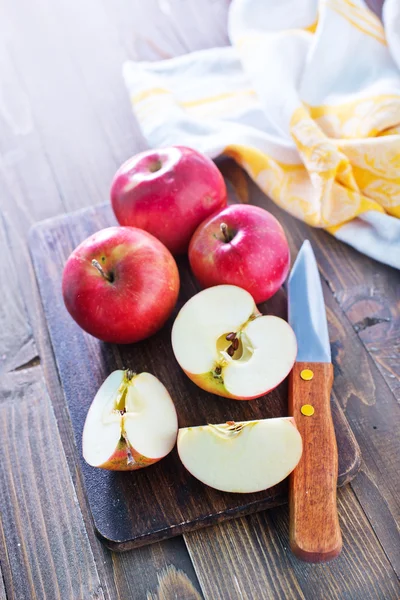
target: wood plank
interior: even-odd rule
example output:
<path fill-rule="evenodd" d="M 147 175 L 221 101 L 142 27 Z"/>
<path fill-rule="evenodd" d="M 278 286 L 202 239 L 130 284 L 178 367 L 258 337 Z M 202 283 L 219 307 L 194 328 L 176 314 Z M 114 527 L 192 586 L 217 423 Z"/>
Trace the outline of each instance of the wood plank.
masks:
<path fill-rule="evenodd" d="M 2 300 L 0 304 L 0 322 L 8 325 L 0 328 L 0 375 L 29 362 L 37 356 L 37 352 L 33 338 L 32 331 L 27 321 L 27 315 L 18 282 L 18 274 L 15 269 L 10 247 L 10 242 L 7 235 L 4 217 L 0 214 L 0 247 L 2 251 L 2 259 L 0 263 L 0 285 Z"/>
<path fill-rule="evenodd" d="M 146 4 L 139 0 L 134 0 L 130 2 L 123 0 L 102 0 L 107 13 L 109 21 L 115 24 L 121 42 L 125 50 L 125 55 L 133 60 L 158 60 L 171 57 L 206 48 L 224 46 L 229 44 L 226 25 L 230 0 L 202 0 L 201 5 L 193 0 L 146 0 Z"/>
<path fill-rule="evenodd" d="M 192 559 L 206 597 L 215 600 L 241 600 L 245 598 L 261 600 L 280 598 L 287 600 L 327 600 L 398 600 L 400 593 L 400 584 L 374 534 L 350 486 L 338 491 L 339 512 L 344 544 L 342 554 L 334 561 L 321 565 L 312 565 L 299 562 L 289 551 L 288 512 L 287 507 L 281 507 L 244 518 L 220 524 L 202 531 L 190 533 L 185 536 Z"/>
<path fill-rule="evenodd" d="M 104 595 L 90 548 L 56 427 L 55 419 L 45 387 L 40 367 L 3 375 L 0 387 L 0 437 L 2 441 L 0 448 L 1 477 L 0 496 L 2 509 L 0 529 L 1 562 L 9 599 L 28 600 L 47 598 L 80 598 L 84 600 L 103 599 Z"/>
<path fill-rule="evenodd" d="M 37 351 L 27 319 L 26 309 L 19 286 L 11 237 L 4 214 L 0 213 L 0 249 L 2 258 L 0 270 L 0 285 L 3 292 L 0 310 L 1 350 L 5 358 L 0 371 L 0 423 L 1 499 L 0 550 L 3 575 L 7 584 L 8 598 L 43 598 L 42 593 L 55 598 L 79 591 L 83 597 L 102 598 L 100 582 L 66 463 L 48 396 L 44 391 L 41 367 L 27 368 L 37 363 Z M 71 564 L 79 565 L 82 581 L 67 569 Z M 54 569 L 53 575 L 46 575 L 50 563 Z M 56 485 L 62 486 L 63 496 L 59 497 Z M 56 469 L 54 487 L 49 479 Z M 65 527 L 70 533 L 68 538 L 59 527 Z M 60 501 L 64 514 L 59 519 Z M 0 582 L 1 598 L 4 587 L 2 578 Z M 71 543 L 72 536 L 76 536 L 76 543 Z M 68 542 L 67 550 L 62 546 Z"/>
<path fill-rule="evenodd" d="M 0 566 L 0 600 L 7 600 L 7 598 L 4 583 L 4 579 Z"/>

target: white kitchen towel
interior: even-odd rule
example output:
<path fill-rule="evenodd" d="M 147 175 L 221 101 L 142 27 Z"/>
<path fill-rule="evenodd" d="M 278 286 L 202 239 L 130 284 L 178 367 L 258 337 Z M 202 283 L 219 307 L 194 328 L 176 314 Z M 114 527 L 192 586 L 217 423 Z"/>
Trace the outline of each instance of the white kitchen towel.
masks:
<path fill-rule="evenodd" d="M 291 214 L 313 226 L 323 228 L 338 238 L 377 260 L 400 269 L 400 0 L 385 0 L 382 23 L 361 0 L 233 0 L 230 8 L 229 23 L 230 47 L 206 50 L 159 62 L 129 62 L 124 65 L 124 76 L 135 112 L 144 135 L 151 147 L 179 144 L 194 147 L 214 158 L 223 153 L 236 159 L 271 199 Z"/>

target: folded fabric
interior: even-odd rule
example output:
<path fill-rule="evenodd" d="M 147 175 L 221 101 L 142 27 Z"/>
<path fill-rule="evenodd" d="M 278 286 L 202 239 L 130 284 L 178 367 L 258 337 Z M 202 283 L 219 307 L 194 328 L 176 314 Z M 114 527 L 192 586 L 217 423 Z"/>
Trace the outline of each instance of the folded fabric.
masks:
<path fill-rule="evenodd" d="M 229 34 L 233 46 L 202 51 L 160 62 L 129 62 L 124 65 L 124 76 L 135 112 L 144 135 L 152 147 L 180 144 L 194 147 L 214 158 L 223 153 L 237 160 L 270 198 L 289 213 L 313 226 L 323 228 L 360 251 L 382 262 L 400 269 L 400 1 L 386 0 L 382 21 L 360 0 L 232 0 L 229 17 Z"/>

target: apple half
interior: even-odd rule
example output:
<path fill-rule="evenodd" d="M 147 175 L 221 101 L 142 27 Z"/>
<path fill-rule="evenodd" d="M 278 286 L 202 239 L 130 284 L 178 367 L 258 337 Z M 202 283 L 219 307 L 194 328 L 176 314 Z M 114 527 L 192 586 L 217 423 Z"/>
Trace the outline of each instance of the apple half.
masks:
<path fill-rule="evenodd" d="M 236 423 L 232 421 L 222 424 L 183 428 L 179 430 L 177 445 L 179 456 L 183 464 L 190 473 L 204 484 L 221 491 L 236 493 L 248 493 L 262 491 L 275 485 L 287 477 L 297 465 L 302 455 L 302 438 L 296 427 L 293 417 L 285 417 Z"/>
<path fill-rule="evenodd" d="M 135 374 L 129 370 L 117 370 L 110 374 L 99 389 L 89 409 L 84 426 L 82 444 L 84 458 L 89 465 L 109 470 L 130 471 L 151 465 L 166 456 L 175 445 L 178 429 L 177 415 L 172 399 L 163 384 L 154 376 L 148 373 Z"/>
<path fill-rule="evenodd" d="M 204 390 L 222 396 L 239 400 L 248 400 L 262 396 L 277 386 L 290 372 L 296 359 L 297 345 L 295 334 L 289 324 L 281 318 L 269 315 L 265 316 L 259 312 L 251 295 L 243 289 L 233 285 L 220 285 L 203 290 L 188 300 L 179 312 L 172 329 L 172 345 L 175 356 L 181 367 L 191 380 Z"/>

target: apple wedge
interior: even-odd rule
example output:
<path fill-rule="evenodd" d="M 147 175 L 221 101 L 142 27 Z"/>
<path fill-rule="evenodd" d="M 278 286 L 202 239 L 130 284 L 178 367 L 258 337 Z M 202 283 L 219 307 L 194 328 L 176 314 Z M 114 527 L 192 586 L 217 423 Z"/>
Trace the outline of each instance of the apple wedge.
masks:
<path fill-rule="evenodd" d="M 178 428 L 177 415 L 172 399 L 163 384 L 154 376 L 148 373 L 135 374 L 129 370 L 118 370 L 110 374 L 98 391 L 90 407 L 84 426 L 82 444 L 84 458 L 89 465 L 109 470 L 130 471 L 151 465 L 166 456 L 175 445 Z"/>
<path fill-rule="evenodd" d="M 297 352 L 297 344 L 294 332 L 286 321 L 276 316 L 264 316 L 259 312 L 251 295 L 243 289 L 233 285 L 220 285 L 201 291 L 190 299 L 181 309 L 174 323 L 172 331 L 172 345 L 175 356 L 181 367 L 191 380 L 204 390 L 222 396 L 239 400 L 248 400 L 262 396 L 274 388 L 288 375 L 294 364 Z"/>
<path fill-rule="evenodd" d="M 298 464 L 302 454 L 302 440 L 292 417 L 288 417 L 242 422 L 228 422 L 224 424 L 183 428 L 179 430 L 177 445 L 179 455 L 183 464 L 190 473 L 204 484 L 221 491 L 236 493 L 248 493 L 262 491 L 277 484 L 288 476 Z"/>

